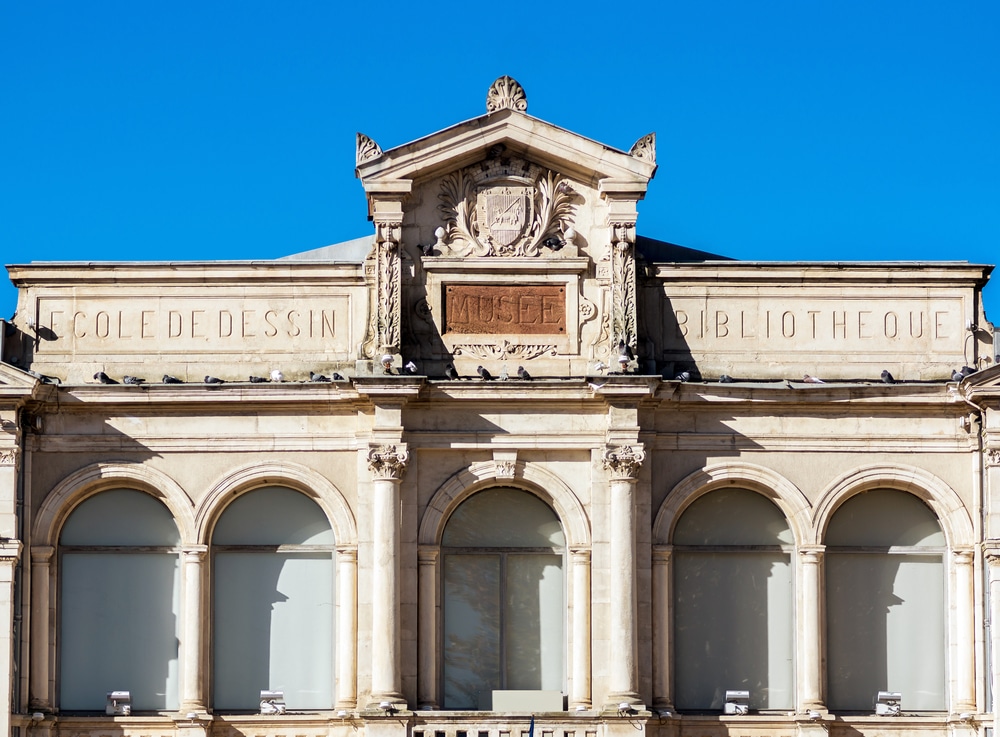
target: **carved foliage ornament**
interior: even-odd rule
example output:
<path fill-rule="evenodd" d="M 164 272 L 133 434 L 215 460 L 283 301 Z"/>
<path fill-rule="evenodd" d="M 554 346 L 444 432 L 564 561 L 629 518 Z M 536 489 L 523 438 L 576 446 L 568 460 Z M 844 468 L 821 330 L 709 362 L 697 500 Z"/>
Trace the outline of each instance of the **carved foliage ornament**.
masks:
<path fill-rule="evenodd" d="M 514 344 L 504 339 L 501 344 L 456 344 L 453 349 L 454 355 L 468 354 L 484 360 L 497 360 L 501 361 L 514 360 L 529 360 L 547 353 L 553 356 L 557 355 L 557 346 L 553 345 L 533 344 Z"/>
<path fill-rule="evenodd" d="M 612 479 L 619 480 L 631 480 L 635 479 L 641 466 L 645 459 L 645 452 L 641 446 L 623 445 L 625 446 L 610 446 L 605 449 L 602 460 L 604 468 L 610 472 Z"/>
<path fill-rule="evenodd" d="M 381 156 L 383 152 L 376 142 L 364 134 L 357 132 L 356 155 L 356 163 L 359 165 L 367 161 L 373 160 Z"/>
<path fill-rule="evenodd" d="M 574 192 L 568 181 L 552 171 L 540 173 L 534 181 L 525 177 L 511 175 L 483 180 L 476 176 L 471 167 L 446 176 L 442 181 L 439 207 L 447 224 L 444 240 L 459 256 L 498 257 L 538 257 L 543 246 L 559 248 L 565 243 L 564 234 L 572 223 L 572 200 Z"/>
<path fill-rule="evenodd" d="M 637 346 L 636 289 L 636 272 L 634 246 L 634 223 L 626 222 L 610 223 L 612 240 L 611 249 L 611 281 L 612 321 L 611 340 L 613 350 L 622 342 L 634 351 Z"/>
<path fill-rule="evenodd" d="M 655 132 L 646 135 L 641 138 L 634 144 L 629 152 L 633 157 L 647 161 L 653 164 L 656 164 Z"/>
<path fill-rule="evenodd" d="M 369 469 L 376 479 L 385 479 L 396 480 L 400 479 L 405 471 L 408 460 L 408 452 L 405 446 L 387 445 L 371 446 L 367 458 Z"/>
<path fill-rule="evenodd" d="M 401 236 L 401 222 L 377 222 L 375 243 L 366 260 L 366 269 L 371 297 L 369 301 L 369 317 L 365 340 L 362 345 L 362 355 L 368 359 L 386 353 L 394 353 L 399 351 L 401 314 L 400 300 L 401 282 L 401 267 L 399 255 L 399 240 Z"/>
<path fill-rule="evenodd" d="M 0 451 L 0 466 L 15 465 L 16 457 L 16 453 L 15 449 L 4 449 Z"/>
<path fill-rule="evenodd" d="M 518 82 L 509 76 L 505 75 L 497 79 L 490 87 L 487 94 L 487 112 L 492 113 L 506 108 L 520 112 L 527 112 L 527 101 L 524 89 Z"/>
<path fill-rule="evenodd" d="M 1000 449 L 994 448 L 987 450 L 987 464 L 991 466 L 1000 466 Z"/>

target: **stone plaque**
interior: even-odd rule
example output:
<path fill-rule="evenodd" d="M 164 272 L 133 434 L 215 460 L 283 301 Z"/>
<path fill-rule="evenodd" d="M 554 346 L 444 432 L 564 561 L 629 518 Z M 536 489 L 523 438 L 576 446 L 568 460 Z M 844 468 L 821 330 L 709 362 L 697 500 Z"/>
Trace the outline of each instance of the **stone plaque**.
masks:
<path fill-rule="evenodd" d="M 462 334 L 564 335 L 566 331 L 566 287 L 545 285 L 479 285 L 464 284 L 445 286 L 444 332 Z"/>

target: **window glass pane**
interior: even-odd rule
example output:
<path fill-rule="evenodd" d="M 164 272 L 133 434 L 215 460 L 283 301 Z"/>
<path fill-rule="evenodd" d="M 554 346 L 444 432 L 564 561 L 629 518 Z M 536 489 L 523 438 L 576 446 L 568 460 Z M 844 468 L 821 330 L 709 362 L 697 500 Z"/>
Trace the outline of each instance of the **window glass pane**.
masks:
<path fill-rule="evenodd" d="M 730 553 L 676 552 L 674 571 L 676 670 L 676 706 L 681 709 L 702 710 L 722 710 L 725 690 L 749 690 L 751 707 L 757 709 L 793 708 L 793 628 L 792 572 L 789 555 L 782 553 L 741 551 Z"/>
<path fill-rule="evenodd" d="M 945 538 L 936 517 L 930 508 L 914 495 L 894 490 L 882 489 L 859 494 L 851 498 L 838 508 L 831 521 L 826 536 L 827 546 L 945 546 Z"/>
<path fill-rule="evenodd" d="M 235 499 L 224 511 L 213 533 L 213 542 L 220 545 L 334 544 L 334 535 L 328 520 L 322 509 L 306 495 L 291 489 L 279 487 L 268 487 L 249 492 Z"/>
<path fill-rule="evenodd" d="M 834 710 L 871 711 L 877 690 L 901 691 L 905 710 L 942 710 L 946 708 L 945 679 L 944 566 L 940 555 L 900 555 L 829 552 L 826 557 L 829 691 L 829 704 Z"/>
<path fill-rule="evenodd" d="M 66 711 L 104 711 L 107 691 L 130 690 L 135 711 L 178 709 L 178 646 L 179 576 L 177 555 L 152 553 L 67 553 L 61 555 L 60 708 Z"/>
<path fill-rule="evenodd" d="M 61 532 L 60 541 L 62 545 L 143 546 L 173 546 L 179 544 L 179 534 L 171 514 L 165 505 L 150 495 L 136 490 L 121 489 L 102 492 L 87 499 L 77 506 L 69 516 Z"/>
<path fill-rule="evenodd" d="M 333 708 L 333 650 L 334 564 L 333 553 L 220 552 L 215 554 L 214 663 L 214 705 L 221 709 L 258 709 L 259 693 L 262 689 L 283 690 L 288 708 Z"/>
<path fill-rule="evenodd" d="M 544 690 L 561 690 L 563 682 L 563 624 L 565 616 L 562 556 L 553 554 L 512 554 L 507 556 L 507 582 L 505 635 L 506 639 L 507 689 Z"/>
<path fill-rule="evenodd" d="M 449 519 L 442 540 L 442 545 L 456 547 L 560 547 L 566 544 L 559 520 L 551 508 L 544 502 L 529 492 L 508 488 L 497 488 L 476 493 L 458 507 Z"/>
<path fill-rule="evenodd" d="M 491 691 L 500 687 L 500 555 L 462 555 L 448 554 L 444 558 L 444 704 L 448 709 L 490 709 L 492 700 Z"/>
<path fill-rule="evenodd" d="M 684 512 L 676 527 L 673 537 L 675 545 L 767 545 L 792 544 L 794 540 L 784 515 L 776 505 L 760 494 L 745 489 L 724 489 L 710 492 L 698 498 Z"/>

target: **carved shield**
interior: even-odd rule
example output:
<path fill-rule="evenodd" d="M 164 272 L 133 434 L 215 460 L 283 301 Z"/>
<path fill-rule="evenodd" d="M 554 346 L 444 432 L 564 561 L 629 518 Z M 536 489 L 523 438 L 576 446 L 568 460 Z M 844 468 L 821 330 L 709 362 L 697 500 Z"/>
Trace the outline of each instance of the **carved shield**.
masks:
<path fill-rule="evenodd" d="M 533 215 L 533 187 L 500 185 L 480 189 L 477 199 L 477 211 L 480 233 L 487 236 L 489 240 L 503 247 L 509 247 L 521 238 L 532 221 Z"/>

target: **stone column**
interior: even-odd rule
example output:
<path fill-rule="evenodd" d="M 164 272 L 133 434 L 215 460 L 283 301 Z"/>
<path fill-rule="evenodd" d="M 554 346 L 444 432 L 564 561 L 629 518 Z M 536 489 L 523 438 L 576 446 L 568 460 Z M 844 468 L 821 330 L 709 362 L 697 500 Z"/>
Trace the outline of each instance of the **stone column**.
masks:
<path fill-rule="evenodd" d="M 351 710 L 357 706 L 357 549 L 353 547 L 337 547 L 337 639 L 336 648 L 337 698 L 336 702 L 338 709 Z"/>
<path fill-rule="evenodd" d="M 975 678 L 974 573 L 974 562 L 972 549 L 956 549 L 951 552 L 955 576 L 955 598 L 954 609 L 956 641 L 954 669 L 954 688 L 952 712 L 976 712 Z M 995 627 L 998 620 L 990 618 Z M 991 589 L 992 587 L 992 567 L 991 569 Z M 993 651 L 996 660 L 997 651 Z"/>
<path fill-rule="evenodd" d="M 798 616 L 801 622 L 799 641 L 797 643 L 798 661 L 796 669 L 799 674 L 797 702 L 801 711 L 817 710 L 826 711 L 820 687 L 823 681 L 821 654 L 823 650 L 822 619 L 820 604 L 824 599 L 822 591 L 820 571 L 825 549 L 822 545 L 800 547 L 799 552 L 801 584 L 798 588 L 797 600 L 799 609 Z"/>
<path fill-rule="evenodd" d="M 573 646 L 571 654 L 572 674 L 572 690 L 569 701 L 570 708 L 582 707 L 591 708 L 592 702 L 591 596 L 591 552 L 589 548 L 571 548 L 570 559 L 572 582 L 572 640 Z"/>
<path fill-rule="evenodd" d="M 10 735 L 12 706 L 11 695 L 11 686 L 13 675 L 13 632 L 14 614 L 13 607 L 14 577 L 21 550 L 21 542 L 16 540 L 8 540 L 0 543 L 0 621 L 5 629 L 0 633 L 0 671 L 3 675 L 0 690 L 0 735 Z"/>
<path fill-rule="evenodd" d="M 644 449 L 639 445 L 608 446 L 604 452 L 603 463 L 610 476 L 609 538 L 610 614 L 609 690 L 608 699 L 611 707 L 621 703 L 639 704 L 637 661 L 638 648 L 637 631 L 636 546 L 636 513 L 634 496 L 638 471 L 645 458 Z"/>
<path fill-rule="evenodd" d="M 205 545 L 193 545 L 184 547 L 182 555 L 183 606 L 180 614 L 182 637 L 181 658 L 182 662 L 180 711 L 187 713 L 192 712 L 204 712 L 207 706 L 204 669 L 203 665 L 206 661 L 203 645 L 205 640 L 203 636 L 208 619 L 205 615 L 203 601 L 204 562 L 209 548 Z"/>
<path fill-rule="evenodd" d="M 672 548 L 668 546 L 656 546 L 652 552 L 652 623 L 653 645 L 653 705 L 659 709 L 672 709 L 671 657 L 672 609 Z"/>
<path fill-rule="evenodd" d="M 420 709 L 437 709 L 439 704 L 438 689 L 438 607 L 438 572 L 440 552 L 436 547 L 420 547 L 418 551 L 418 700 Z"/>
<path fill-rule="evenodd" d="M 372 601 L 372 668 L 371 699 L 374 706 L 386 701 L 405 704 L 401 691 L 400 652 L 400 597 L 399 574 L 400 526 L 400 482 L 408 460 L 408 453 L 404 444 L 371 446 L 368 456 L 368 466 L 374 477 L 373 484 L 372 527 L 373 533 Z"/>
<path fill-rule="evenodd" d="M 52 677 L 50 673 L 51 652 L 50 635 L 52 625 L 50 593 L 52 584 L 51 573 L 51 561 L 56 548 L 49 546 L 31 547 L 31 615 L 30 634 L 31 640 L 30 659 L 30 688 L 29 707 L 34 710 L 43 711 L 52 711 Z"/>
<path fill-rule="evenodd" d="M 996 704 L 1000 690 L 1000 627 L 1000 580 L 1000 540 L 988 540 L 985 552 L 985 559 L 987 567 L 989 594 L 989 610 L 986 615 L 990 623 L 990 639 L 989 648 L 992 655 L 990 659 L 991 671 L 987 676 L 990 680 L 994 702 L 992 726 L 995 734 L 1000 734 L 1000 710 Z"/>

